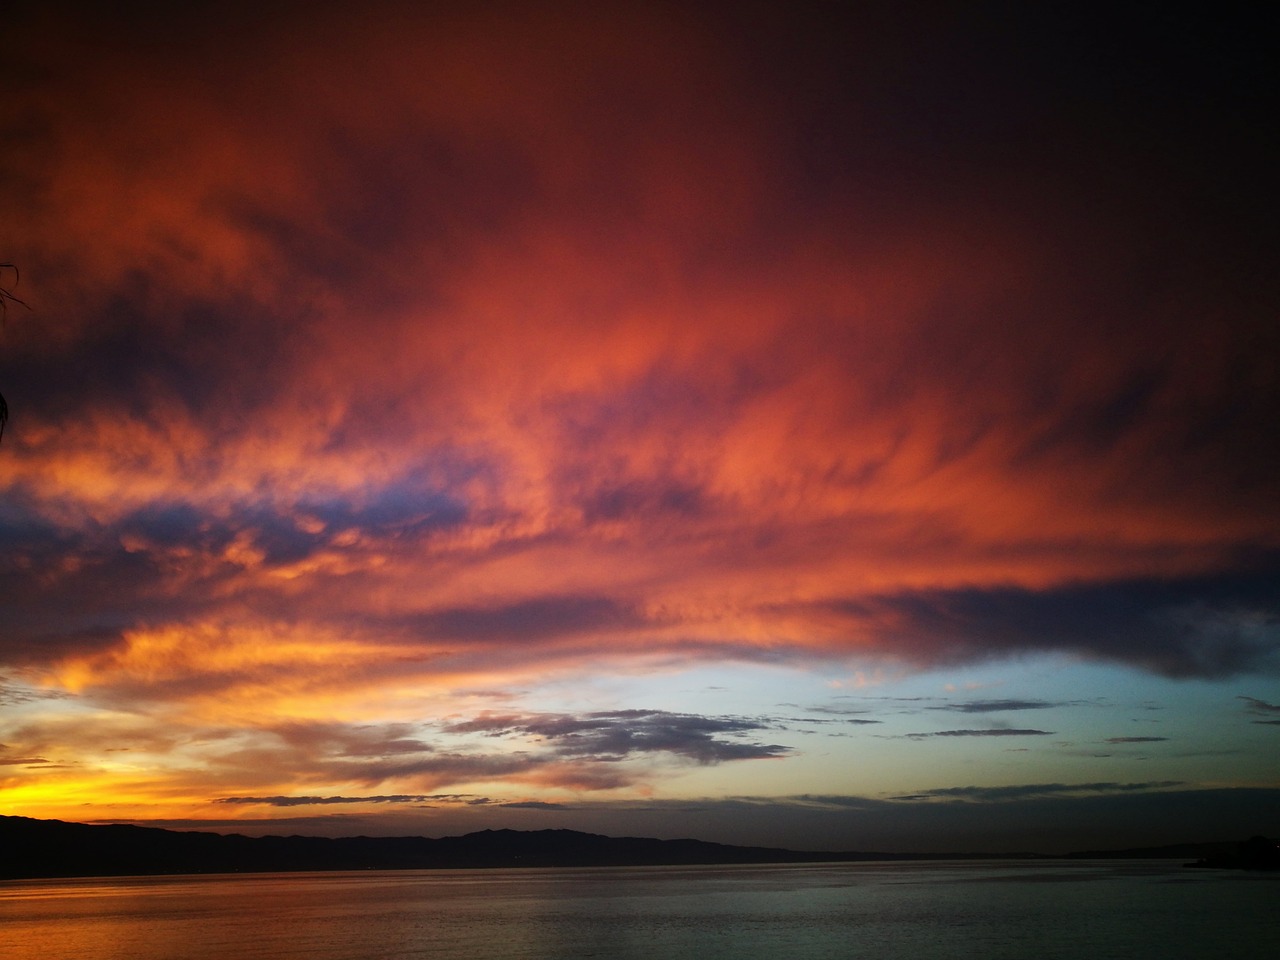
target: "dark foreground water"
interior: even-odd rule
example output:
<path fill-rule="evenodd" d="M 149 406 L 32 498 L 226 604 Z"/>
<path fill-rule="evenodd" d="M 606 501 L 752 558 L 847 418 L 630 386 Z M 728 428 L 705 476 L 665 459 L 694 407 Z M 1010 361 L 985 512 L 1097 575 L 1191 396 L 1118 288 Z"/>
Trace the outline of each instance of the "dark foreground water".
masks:
<path fill-rule="evenodd" d="M 806 960 L 812 958 L 1047 960 L 1054 958 L 1200 958 L 1240 960 L 1280 956 L 1280 875 L 1193 870 L 1166 862 L 1057 862 L 882 863 L 723 867 L 282 874 L 0 882 L 0 956 L 6 960 L 229 960 L 407 960 L 411 958 L 554 960 L 644 958 L 648 960 Z"/>

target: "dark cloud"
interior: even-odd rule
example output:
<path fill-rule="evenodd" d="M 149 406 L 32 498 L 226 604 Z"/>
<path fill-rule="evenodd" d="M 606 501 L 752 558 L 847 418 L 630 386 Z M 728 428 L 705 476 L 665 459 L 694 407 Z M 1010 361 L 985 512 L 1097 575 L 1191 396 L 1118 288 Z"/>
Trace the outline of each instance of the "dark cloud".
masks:
<path fill-rule="evenodd" d="M 1157 736 L 1124 736 L 1108 738 L 1103 742 L 1110 744 L 1145 743 L 1162 742 L 1166 741 L 1170 738 Z"/>
<path fill-rule="evenodd" d="M 909 739 L 921 739 L 937 737 L 999 737 L 1022 736 L 1043 736 L 1054 735 L 1053 732 L 1034 729 L 1002 728 L 992 729 L 963 729 L 913 733 L 902 735 Z"/>
<path fill-rule="evenodd" d="M 419 468 L 381 485 L 360 499 L 300 500 L 283 520 L 289 533 L 297 531 L 297 516 L 316 518 L 324 523 L 326 537 L 320 542 L 327 542 L 334 534 L 352 530 L 375 536 L 419 536 L 458 525 L 467 519 L 467 504 L 457 496 L 437 486 L 441 474 L 452 475 L 455 482 L 465 481 L 470 471 L 460 467 L 445 471 L 438 461 L 429 468 Z"/>
<path fill-rule="evenodd" d="M 749 740 L 746 735 L 770 726 L 766 722 L 732 717 L 708 717 L 643 710 L 625 710 L 576 716 L 541 714 L 486 715 L 441 726 L 439 733 L 452 739 L 449 748 L 422 740 L 415 725 L 298 721 L 266 727 L 252 738 L 231 738 L 212 762 L 227 780 L 249 785 L 291 781 L 298 784 L 393 784 L 401 789 L 394 793 L 288 794 L 234 793 L 218 802 L 286 806 L 376 803 L 495 803 L 473 795 L 427 792 L 454 784 L 501 779 L 567 787 L 586 792 L 631 786 L 641 774 L 618 761 L 641 756 L 653 760 L 661 755 L 702 764 L 787 756 L 791 748 Z M 517 749 L 492 752 L 458 745 L 457 736 L 532 739 Z M 650 763 L 642 773 L 651 777 L 657 772 Z M 411 792 L 402 789 L 410 785 L 420 788 Z"/>
<path fill-rule="evenodd" d="M 608 597 L 584 595 L 548 597 L 487 607 L 461 607 L 433 611 L 416 616 L 409 623 L 427 637 L 488 642 L 537 640 L 643 624 L 643 620 L 627 607 Z"/>
<path fill-rule="evenodd" d="M 7 684 L 4 677 L 0 677 L 0 706 L 15 706 L 21 704 L 45 701 L 66 699 L 69 695 L 62 691 L 37 689 L 22 685 Z"/>
<path fill-rule="evenodd" d="M 271 781 L 289 780 L 300 783 L 341 782 L 371 787 L 393 781 L 431 788 L 496 779 L 516 779 L 536 775 L 552 783 L 559 776 L 585 790 L 614 788 L 629 783 L 629 779 L 619 774 L 603 771 L 596 773 L 572 771 L 557 765 L 552 757 L 518 753 L 510 755 L 454 752 L 408 753 L 383 757 L 318 756 L 300 751 L 264 748 L 224 755 L 218 765 L 249 777 L 260 764 L 272 764 Z"/>
<path fill-rule="evenodd" d="M 682 516 L 695 516 L 706 512 L 705 494 L 697 487 L 663 483 L 644 484 L 639 481 L 630 481 L 620 485 L 592 490 L 582 508 L 584 518 L 588 524 L 608 521 L 641 517 L 652 519 L 662 518 L 664 514 L 674 515 L 677 519 Z"/>
<path fill-rule="evenodd" d="M 819 718 L 809 717 L 785 717 L 777 719 L 781 722 L 789 722 L 824 725 L 829 724 L 856 725 L 873 725 L 882 724 L 884 721 L 853 717 L 823 717 Z"/>
<path fill-rule="evenodd" d="M 1081 794 L 1098 795 L 1112 793 L 1126 793 L 1168 789 L 1186 785 L 1181 781 L 1149 781 L 1133 783 L 1099 782 L 1071 784 L 1057 783 L 1013 785 L 990 787 L 969 786 L 937 788 L 891 799 L 910 801 L 933 799 L 954 799 L 982 802 L 1002 802 L 1037 797 L 1067 796 Z"/>
<path fill-rule="evenodd" d="M 584 771 L 572 763 L 576 759 L 552 752 L 529 750 L 500 753 L 447 749 L 416 737 L 417 727 L 410 724 L 364 724 L 329 722 L 296 722 L 263 728 L 270 736 L 259 736 L 254 746 L 242 750 L 230 749 L 220 758 L 221 766 L 251 773 L 265 767 L 276 777 L 292 777 L 308 783 L 352 783 L 370 786 L 391 782 L 411 784 L 430 788 L 474 781 L 535 776 L 551 783 L 561 778 L 578 784 L 583 789 L 606 789 L 630 782 L 627 776 L 615 770 Z M 414 793 L 415 798 L 429 795 Z"/>
<path fill-rule="evenodd" d="M 443 802 L 473 802 L 475 798 L 466 795 L 446 794 L 422 795 L 381 795 L 348 797 L 344 796 L 329 796 L 325 797 L 309 796 L 231 797 L 218 798 L 211 801 L 218 804 L 241 805 L 265 805 L 277 807 L 309 806 L 343 804 L 425 804 Z"/>
<path fill-rule="evenodd" d="M 39 663 L 114 646 L 130 627 L 209 616 L 250 598 L 262 612 L 287 609 L 289 602 L 262 577 L 319 556 L 346 553 L 359 557 L 361 549 L 342 546 L 364 538 L 401 543 L 419 542 L 460 523 L 465 512 L 458 500 L 417 480 L 396 480 L 359 502 L 307 501 L 285 506 L 243 502 L 214 509 L 191 501 L 158 501 L 124 513 L 109 522 L 61 531 L 42 523 L 31 507 L 12 511 L 8 523 L 0 516 L 0 545 L 6 546 L 0 566 L 0 654 L 0 662 Z M 554 601 L 536 601 L 532 607 L 513 610 L 508 616 L 544 623 L 542 630 L 554 632 Z M 445 627 L 481 624 L 487 611 L 459 611 L 440 614 L 436 622 Z M 566 601 L 570 626 L 590 616 L 582 602 Z M 492 611 L 494 630 L 502 621 L 502 612 Z"/>
<path fill-rule="evenodd" d="M 814 713 L 833 715 L 844 718 L 854 717 L 871 712 L 870 710 L 859 708 L 831 707 L 826 706 L 812 706 L 804 708 Z M 785 704 L 785 706 L 797 706 L 794 704 Z"/>
<path fill-rule="evenodd" d="M 929 709 L 951 711 L 965 713 L 983 713 L 1045 709 L 1063 705 L 1059 703 L 1037 700 L 1020 700 L 1006 699 L 1004 700 L 984 700 L 950 704 L 927 708 Z"/>
<path fill-rule="evenodd" d="M 736 717 L 714 717 L 645 710 L 624 710 L 592 713 L 578 716 L 544 714 L 486 715 L 445 727 L 447 733 L 483 733 L 489 736 L 531 736 L 546 739 L 558 755 L 599 760 L 620 760 L 635 754 L 668 753 L 704 764 L 712 764 L 726 761 L 783 757 L 792 751 L 783 745 L 727 740 L 722 736 L 740 736 L 767 728 L 771 725 L 764 721 Z"/>
<path fill-rule="evenodd" d="M 563 804 L 540 801 L 520 801 L 504 803 L 498 805 L 505 809 L 518 809 L 541 810 L 558 811 L 570 809 Z"/>
<path fill-rule="evenodd" d="M 176 608 L 171 599 L 163 596 L 164 572 L 160 563 L 146 555 L 130 553 L 117 541 L 91 531 L 83 533 L 64 533 L 45 539 L 11 540 L 0 564 L 0 661 L 15 664 L 43 663 L 73 654 L 92 653 L 117 644 L 125 630 L 150 614 L 162 617 Z M 200 597 L 192 596 L 193 609 L 200 609 Z M 121 603 L 123 595 L 129 595 L 130 603 Z"/>
<path fill-rule="evenodd" d="M 815 713 L 825 715 L 820 717 L 804 716 L 782 718 L 778 719 L 791 722 L 813 724 L 871 725 L 884 723 L 880 720 L 869 719 L 862 716 L 872 711 L 866 709 L 824 706 L 811 706 L 800 708 L 810 713 Z M 786 707 L 799 708 L 799 704 L 788 703 L 780 705 Z"/>
<path fill-rule="evenodd" d="M 1260 699 L 1241 695 L 1236 698 L 1245 701 L 1246 705 L 1246 712 L 1259 715 L 1280 714 L 1280 705 L 1270 703 Z"/>
<path fill-rule="evenodd" d="M 1252 720 L 1253 724 L 1268 725 L 1280 725 L 1280 717 L 1274 717 L 1275 714 L 1280 713 L 1280 705 L 1270 703 L 1260 699 L 1241 695 L 1236 698 L 1246 702 L 1245 712 L 1259 719 Z"/>
<path fill-rule="evenodd" d="M 377 802 L 387 804 L 473 802 L 475 795 L 437 792 L 450 785 L 497 779 L 531 779 L 547 784 L 564 783 L 583 790 L 611 789 L 631 782 L 615 765 L 588 770 L 571 758 L 544 751 L 526 750 L 503 753 L 446 749 L 418 738 L 416 726 L 402 723 L 378 724 L 297 721 L 269 726 L 253 734 L 228 738 L 221 750 L 211 751 L 209 761 L 220 783 L 236 783 L 240 788 L 221 802 L 240 804 L 262 803 L 277 806 Z M 323 796 L 305 791 L 309 786 L 352 783 L 366 788 L 391 783 L 395 793 L 338 793 Z M 275 794 L 241 791 L 284 782 L 300 787 L 297 793 Z"/>
<path fill-rule="evenodd" d="M 961 662 L 1023 652 L 1058 651 L 1132 664 L 1171 677 L 1221 677 L 1253 672 L 1272 674 L 1280 671 L 1280 635 L 1272 625 L 1280 619 L 1280 570 L 1274 557 L 1252 572 L 1190 578 L 1127 580 L 1036 590 L 1006 587 L 924 591 L 847 601 L 836 608 L 874 633 L 886 653 L 923 662 Z"/>

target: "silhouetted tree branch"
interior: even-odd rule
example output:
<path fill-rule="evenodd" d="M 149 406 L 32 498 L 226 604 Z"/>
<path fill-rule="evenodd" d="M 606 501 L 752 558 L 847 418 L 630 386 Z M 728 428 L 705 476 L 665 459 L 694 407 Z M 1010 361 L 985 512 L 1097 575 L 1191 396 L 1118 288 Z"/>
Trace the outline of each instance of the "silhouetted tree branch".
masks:
<path fill-rule="evenodd" d="M 6 282 L 8 270 L 13 272 L 13 286 L 16 286 L 19 280 L 19 274 L 16 266 L 8 262 L 0 264 L 0 321 L 7 315 L 8 304 L 11 302 L 26 306 L 25 302 L 16 296 L 12 291 L 12 287 Z M 0 440 L 2 440 L 4 430 L 8 417 L 8 406 L 1 393 L 0 396 Z"/>

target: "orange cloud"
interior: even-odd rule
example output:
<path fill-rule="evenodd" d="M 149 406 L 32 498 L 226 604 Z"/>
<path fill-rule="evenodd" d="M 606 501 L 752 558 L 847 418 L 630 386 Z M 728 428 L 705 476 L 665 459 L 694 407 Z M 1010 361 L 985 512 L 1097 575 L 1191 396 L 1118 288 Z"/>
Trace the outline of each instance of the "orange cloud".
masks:
<path fill-rule="evenodd" d="M 574 675 L 605 663 L 621 674 L 702 661 L 847 659 L 870 671 L 1052 649 L 1183 676 L 1260 669 L 1275 658 L 1254 627 L 1276 609 L 1265 583 L 1280 544 L 1274 442 L 1276 330 L 1260 322 L 1263 284 L 1233 289 L 1231 268 L 1167 240 L 1139 198 L 1088 204 L 1107 184 L 1074 182 L 1080 160 L 976 146 L 942 125 L 935 155 L 914 141 L 914 117 L 877 114 L 878 99 L 901 96 L 872 41 L 808 68 L 782 39 L 760 40 L 776 13 L 719 23 L 676 9 L 431 11 L 397 5 L 358 21 L 333 12 L 253 21 L 227 42 L 194 14 L 159 20 L 155 34 L 43 12 L 24 20 L 14 56 L 30 67 L 0 113 L 13 130 L 3 258 L 20 262 L 37 318 L 13 317 L 4 346 L 5 393 L 15 411 L 0 459 L 0 602 L 7 611 L 0 661 L 93 703 L 236 729 L 335 714 L 398 723 L 413 703 L 444 716 L 450 691 Z M 314 775 L 313 783 L 389 782 L 411 794 L 475 778 L 612 790 L 610 776 L 562 762 Z M 1114 611 L 1126 634 L 1063 613 L 1075 601 Z M 228 765 L 242 772 L 275 752 L 256 742 Z M 1174 643 L 1142 628 L 1192 620 Z"/>

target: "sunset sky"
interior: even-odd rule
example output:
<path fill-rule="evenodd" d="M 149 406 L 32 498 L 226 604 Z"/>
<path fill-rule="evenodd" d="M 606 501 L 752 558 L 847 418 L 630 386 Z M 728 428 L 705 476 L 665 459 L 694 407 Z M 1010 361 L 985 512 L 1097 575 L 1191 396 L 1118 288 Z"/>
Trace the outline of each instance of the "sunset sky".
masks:
<path fill-rule="evenodd" d="M 6 7 L 0 75 L 0 259 L 13 294 L 0 336 L 0 390 L 10 406 L 0 463 L 0 814 L 256 833 L 449 835 L 488 827 L 557 828 L 820 849 L 1067 849 L 1280 834 L 1280 343 L 1272 25 L 1208 4 L 507 3 L 199 4 L 179 12 L 20 1 Z"/>

